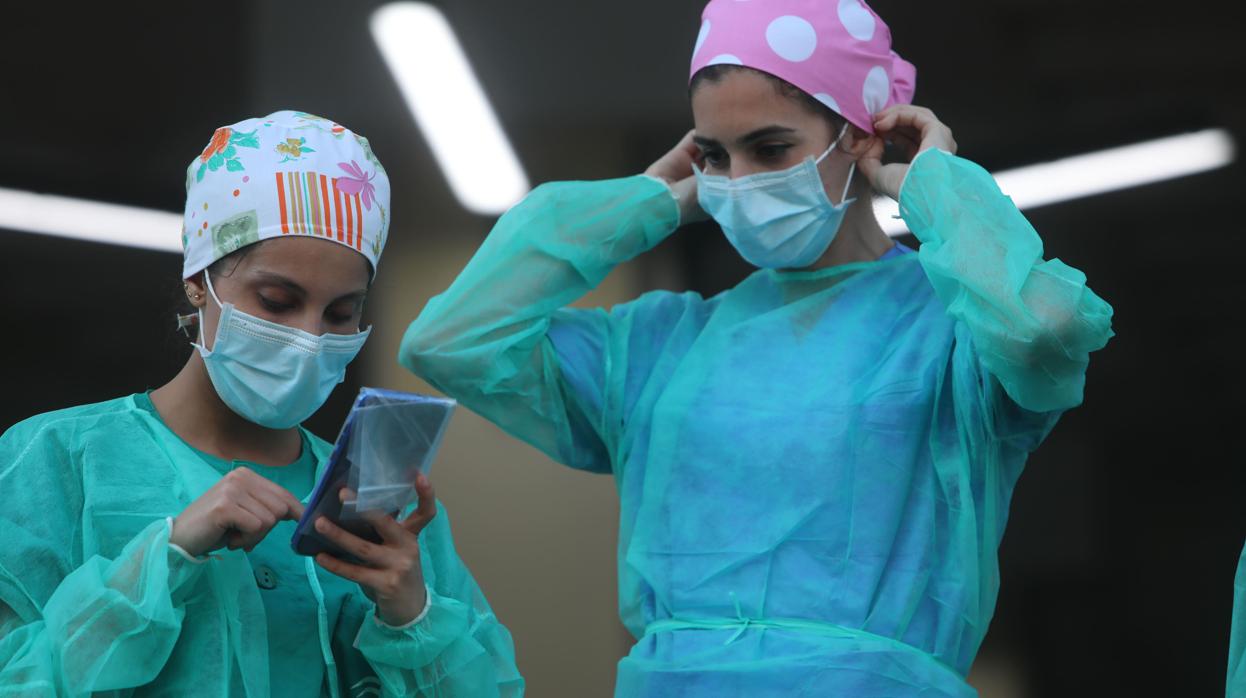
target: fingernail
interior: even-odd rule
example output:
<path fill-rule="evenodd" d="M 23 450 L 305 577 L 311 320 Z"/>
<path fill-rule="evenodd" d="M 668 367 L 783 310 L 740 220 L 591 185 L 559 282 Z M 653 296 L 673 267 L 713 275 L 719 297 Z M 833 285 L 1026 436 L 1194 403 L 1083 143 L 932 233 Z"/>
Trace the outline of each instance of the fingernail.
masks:
<path fill-rule="evenodd" d="M 318 518 L 315 523 L 315 529 L 322 532 L 325 530 L 326 526 L 323 518 Z"/>

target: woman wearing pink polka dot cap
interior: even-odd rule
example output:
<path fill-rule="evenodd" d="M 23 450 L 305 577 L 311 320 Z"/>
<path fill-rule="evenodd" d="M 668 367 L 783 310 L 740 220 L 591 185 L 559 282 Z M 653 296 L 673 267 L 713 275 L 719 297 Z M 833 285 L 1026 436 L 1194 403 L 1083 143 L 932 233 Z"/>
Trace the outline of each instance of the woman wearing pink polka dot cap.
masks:
<path fill-rule="evenodd" d="M 613 475 L 620 496 L 619 585 L 621 618 L 638 641 L 618 666 L 617 696 L 910 696 L 966 698 L 977 693 L 964 681 L 992 617 L 999 583 L 996 556 L 1014 487 L 1027 459 L 1065 411 L 1081 403 L 1089 355 L 1110 339 L 1112 308 L 1087 287 L 1085 275 L 1057 260 L 1044 261 L 1041 238 L 984 169 L 957 156 L 950 130 L 927 109 L 910 105 L 917 71 L 893 52 L 886 24 L 859 0 L 714 0 L 709 3 L 692 53 L 691 97 L 695 129 L 642 175 L 613 180 L 543 184 L 504 216 L 452 287 L 430 302 L 405 335 L 400 358 L 410 369 L 512 433 L 572 467 Z M 618 265 L 651 249 L 681 226 L 709 215 L 756 273 L 716 297 L 656 291 L 606 310 L 568 307 Z M 889 240 L 869 205 L 876 192 L 899 200 L 902 217 L 921 243 L 917 253 Z M 882 164 L 885 140 L 909 152 L 909 163 Z"/>

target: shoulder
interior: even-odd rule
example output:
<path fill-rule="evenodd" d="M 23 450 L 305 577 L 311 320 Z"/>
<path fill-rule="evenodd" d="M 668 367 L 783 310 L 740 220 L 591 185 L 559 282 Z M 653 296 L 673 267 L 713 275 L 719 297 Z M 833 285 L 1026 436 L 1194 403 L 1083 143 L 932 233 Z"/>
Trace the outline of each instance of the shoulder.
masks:
<path fill-rule="evenodd" d="M 646 293 L 631 301 L 613 307 L 609 312 L 613 326 L 623 331 L 617 333 L 621 338 L 625 337 L 628 347 L 644 347 L 642 354 L 633 354 L 629 352 L 629 356 L 648 355 L 660 348 L 665 352 L 678 351 L 696 338 L 707 324 L 719 302 L 717 297 L 705 300 L 700 294 L 691 291 L 679 293 L 659 290 Z"/>
<path fill-rule="evenodd" d="M 645 293 L 633 300 L 613 306 L 610 311 L 611 316 L 618 318 L 643 318 L 647 320 L 682 317 L 690 314 L 695 314 L 715 304 L 715 299 L 706 300 L 698 293 L 692 291 L 678 292 L 656 290 Z"/>
<path fill-rule="evenodd" d="M 921 263 L 918 251 L 913 250 L 869 265 L 859 278 L 872 286 L 873 290 L 889 294 L 909 305 L 929 304 L 942 308 L 929 277 Z"/>
<path fill-rule="evenodd" d="M 151 427 L 143 422 L 146 412 L 130 396 L 104 402 L 78 406 L 37 415 L 14 425 L 0 437 L 0 492 L 9 489 L 41 492 L 42 497 L 19 498 L 33 506 L 53 499 L 60 506 L 72 507 L 81 495 L 85 473 L 95 463 L 129 462 L 153 452 L 143 444 L 150 439 Z"/>
<path fill-rule="evenodd" d="M 598 345 L 608 337 L 638 339 L 667 334 L 678 325 L 690 323 L 697 327 L 708 314 L 715 303 L 715 299 L 706 300 L 693 291 L 679 293 L 661 290 L 646 293 L 632 300 L 614 305 L 609 308 L 562 308 L 554 313 L 549 335 L 561 348 L 572 345 L 572 337 L 591 336 Z"/>
<path fill-rule="evenodd" d="M 15 449 L 27 447 L 33 444 L 61 438 L 77 436 L 103 428 L 135 424 L 140 421 L 143 410 L 138 406 L 134 394 L 102 402 L 76 406 L 35 415 L 12 426 L 0 438 L 0 449 L 10 452 Z"/>

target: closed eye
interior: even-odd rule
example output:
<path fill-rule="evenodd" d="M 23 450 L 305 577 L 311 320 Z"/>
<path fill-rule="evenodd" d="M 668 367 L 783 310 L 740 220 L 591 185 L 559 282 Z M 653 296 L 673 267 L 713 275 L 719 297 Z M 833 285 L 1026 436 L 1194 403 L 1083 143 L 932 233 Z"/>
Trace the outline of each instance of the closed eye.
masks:
<path fill-rule="evenodd" d="M 268 311 L 274 313 L 282 313 L 287 312 L 293 309 L 295 305 L 288 303 L 284 303 L 270 299 L 260 294 L 261 305 Z"/>
<path fill-rule="evenodd" d="M 346 324 L 351 322 L 362 312 L 363 302 L 363 298 L 354 298 L 349 300 L 341 300 L 332 304 L 326 308 L 324 315 L 325 319 L 331 324 L 340 325 Z"/>

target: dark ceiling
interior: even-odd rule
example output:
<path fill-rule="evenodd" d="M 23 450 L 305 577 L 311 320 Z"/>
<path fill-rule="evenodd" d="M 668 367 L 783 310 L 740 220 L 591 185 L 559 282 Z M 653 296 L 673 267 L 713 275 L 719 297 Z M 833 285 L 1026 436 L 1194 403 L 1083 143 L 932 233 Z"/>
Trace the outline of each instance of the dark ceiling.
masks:
<path fill-rule="evenodd" d="M 181 204 L 181 171 L 218 125 L 285 106 L 323 112 L 370 136 L 416 207 L 453 223 L 460 214 L 432 161 L 367 32 L 367 17 L 377 2 L 333 0 L 223 0 L 211 3 L 10 3 L 0 33 L 3 66 L 0 119 L 0 186 L 45 190 L 177 210 Z M 1170 3 L 981 0 L 953 3 L 909 3 L 881 0 L 872 4 L 890 22 L 896 48 L 919 67 L 917 101 L 934 109 L 955 130 L 963 151 L 993 169 L 1209 125 L 1238 126 L 1244 122 L 1242 58 L 1237 24 L 1216 19 L 1205 4 L 1187 12 Z M 567 0 L 461 1 L 442 3 L 533 181 L 636 171 L 690 125 L 685 93 L 687 61 L 699 21 L 700 1 L 638 0 L 624 4 Z"/>

